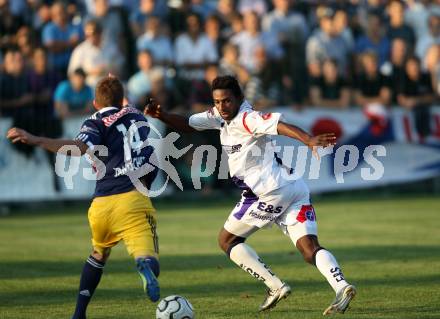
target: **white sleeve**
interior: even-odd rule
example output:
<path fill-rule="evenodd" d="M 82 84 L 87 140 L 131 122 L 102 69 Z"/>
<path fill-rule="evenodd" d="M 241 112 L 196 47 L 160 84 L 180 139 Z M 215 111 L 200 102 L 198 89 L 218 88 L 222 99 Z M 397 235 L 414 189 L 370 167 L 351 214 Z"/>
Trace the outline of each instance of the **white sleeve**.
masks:
<path fill-rule="evenodd" d="M 243 128 L 250 134 L 255 136 L 264 135 L 278 135 L 277 126 L 279 122 L 282 115 L 281 113 L 263 113 L 255 111 L 249 112 L 243 112 L 242 118 Z"/>
<path fill-rule="evenodd" d="M 68 66 L 68 72 L 69 74 L 76 70 L 77 68 L 81 67 L 82 55 L 82 53 L 80 49 L 82 47 L 76 47 L 78 48 L 74 49 L 71 55 Z"/>
<path fill-rule="evenodd" d="M 214 108 L 212 108 L 209 110 L 201 113 L 197 113 L 189 117 L 189 125 L 195 129 L 198 130 L 202 130 L 215 129 L 220 130 L 222 121 L 221 120 L 215 113 Z"/>

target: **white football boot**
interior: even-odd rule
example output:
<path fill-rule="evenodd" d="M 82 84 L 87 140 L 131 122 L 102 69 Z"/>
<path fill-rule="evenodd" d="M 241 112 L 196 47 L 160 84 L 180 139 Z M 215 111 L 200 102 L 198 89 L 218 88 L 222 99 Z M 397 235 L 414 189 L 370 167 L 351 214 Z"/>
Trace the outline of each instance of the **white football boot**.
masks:
<path fill-rule="evenodd" d="M 279 288 L 277 289 L 268 289 L 266 298 L 259 308 L 259 311 L 263 311 L 268 310 L 275 307 L 278 302 L 283 299 L 288 297 L 291 293 L 291 289 L 289 285 L 285 283 Z"/>
<path fill-rule="evenodd" d="M 336 297 L 329 307 L 327 307 L 323 313 L 323 315 L 327 315 L 335 313 L 344 313 L 347 309 L 348 308 L 350 303 L 355 296 L 356 294 L 356 290 L 355 286 L 351 285 L 347 285 L 337 293 Z"/>

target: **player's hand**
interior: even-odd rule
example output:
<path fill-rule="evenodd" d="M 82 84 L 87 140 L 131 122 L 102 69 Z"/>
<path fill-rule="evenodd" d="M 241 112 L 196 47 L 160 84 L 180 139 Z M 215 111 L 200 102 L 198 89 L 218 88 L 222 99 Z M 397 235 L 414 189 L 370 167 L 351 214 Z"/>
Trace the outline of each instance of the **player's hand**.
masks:
<path fill-rule="evenodd" d="M 336 144 L 336 137 L 334 133 L 325 133 L 327 134 L 323 134 L 315 136 L 310 138 L 307 145 L 311 148 L 312 148 L 312 154 L 318 159 L 320 158 L 318 152 L 318 148 L 321 147 L 325 147 L 332 146 Z"/>
<path fill-rule="evenodd" d="M 146 105 L 144 109 L 144 114 L 150 116 L 154 118 L 160 118 L 162 114 L 161 106 L 157 104 L 154 100 L 150 98 Z"/>
<path fill-rule="evenodd" d="M 14 143 L 20 142 L 25 144 L 34 145 L 37 143 L 37 137 L 33 135 L 22 129 L 16 128 L 12 128 L 8 130 L 7 134 L 7 138 L 11 140 L 13 144 Z"/>

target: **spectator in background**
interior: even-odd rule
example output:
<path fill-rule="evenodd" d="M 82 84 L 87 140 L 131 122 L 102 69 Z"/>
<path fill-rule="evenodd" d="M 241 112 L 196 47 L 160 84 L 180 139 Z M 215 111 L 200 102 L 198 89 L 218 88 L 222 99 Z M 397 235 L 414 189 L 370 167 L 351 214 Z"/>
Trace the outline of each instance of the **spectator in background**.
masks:
<path fill-rule="evenodd" d="M 348 25 L 348 15 L 346 11 L 341 9 L 337 9 L 333 18 L 333 26 L 335 34 L 339 35 L 340 36 L 344 39 L 346 46 L 349 52 L 352 52 L 354 48 L 354 38 L 351 30 L 349 26 Z"/>
<path fill-rule="evenodd" d="M 391 100 L 391 94 L 389 78 L 381 74 L 378 70 L 378 63 L 376 54 L 373 52 L 367 52 L 361 55 L 362 71 L 356 80 L 355 95 L 355 103 L 366 109 L 373 104 L 380 105 L 383 107 L 388 105 Z"/>
<path fill-rule="evenodd" d="M 283 56 L 283 50 L 279 43 L 277 36 L 266 32 L 261 32 L 259 18 L 255 12 L 248 12 L 244 14 L 244 30 L 232 37 L 231 42 L 239 47 L 240 59 L 241 64 L 246 67 L 247 70 L 253 72 L 257 69 L 255 52 L 258 47 L 264 47 L 265 50 L 270 60 L 280 60 Z"/>
<path fill-rule="evenodd" d="M 122 72 L 123 63 L 123 59 L 115 44 L 103 42 L 102 35 L 102 29 L 97 20 L 89 20 L 84 27 L 85 40 L 76 47 L 73 52 L 68 67 L 68 73 L 71 73 L 75 70 L 80 68 L 86 73 L 86 82 L 90 87 L 94 88 L 100 79 L 110 73 L 120 76 Z"/>
<path fill-rule="evenodd" d="M 155 16 L 151 16 L 146 23 L 145 32 L 138 38 L 137 43 L 137 50 L 140 51 L 149 50 L 152 54 L 154 58 L 156 64 L 165 65 L 171 65 L 173 61 L 174 54 L 171 39 L 165 33 L 159 17 Z"/>
<path fill-rule="evenodd" d="M 22 54 L 26 65 L 30 66 L 32 60 L 36 42 L 34 36 L 34 35 L 30 27 L 26 26 L 22 26 L 17 32 L 16 36 L 16 40 L 17 46 Z"/>
<path fill-rule="evenodd" d="M 402 88 L 403 83 L 405 78 L 405 63 L 408 53 L 408 48 L 406 43 L 404 39 L 396 38 L 392 41 L 391 50 L 390 61 L 383 65 L 381 69 L 381 73 L 385 76 L 390 78 L 390 83 L 392 91 L 392 102 L 397 103 L 397 94 Z"/>
<path fill-rule="evenodd" d="M 124 36 L 124 25 L 123 21 L 119 12 L 115 10 L 110 8 L 109 0 L 94 0 L 95 7 L 94 14 L 89 16 L 88 20 L 92 19 L 96 21 L 101 27 L 102 31 L 102 42 L 101 47 L 106 48 L 116 46 L 118 51 L 123 59 L 122 65 L 122 69 L 125 69 L 126 59 L 127 54 L 128 50 L 127 45 L 127 40 Z"/>
<path fill-rule="evenodd" d="M 32 68 L 29 74 L 30 90 L 34 96 L 33 106 L 33 110 L 28 126 L 29 132 L 36 135 L 54 138 L 59 138 L 63 133 L 61 120 L 56 116 L 53 100 L 53 94 L 58 84 L 63 77 L 55 71 L 48 68 L 46 52 L 43 48 L 36 48 L 33 54 L 32 64 Z M 60 185 L 56 174 L 53 171 L 53 184 L 56 191 L 60 191 Z M 49 162 L 52 167 L 55 163 L 55 154 L 50 152 L 46 152 Z"/>
<path fill-rule="evenodd" d="M 386 1 L 382 0 L 367 0 L 362 4 L 357 5 L 357 13 L 355 17 L 355 20 L 359 25 L 361 29 L 366 30 L 368 27 L 368 22 L 369 24 L 368 18 L 370 14 L 375 14 L 381 16 L 382 22 L 385 18 L 386 8 Z"/>
<path fill-rule="evenodd" d="M 40 121 L 41 123 L 40 133 L 47 129 L 53 128 L 52 134 L 48 135 L 43 135 L 55 137 L 61 135 L 61 128 L 59 123 L 55 116 L 53 97 L 54 92 L 58 84 L 63 78 L 60 74 L 48 67 L 46 51 L 40 47 L 35 49 L 34 54 L 33 52 L 32 66 L 30 73 L 29 73 L 30 89 L 34 97 L 35 114 L 38 116 L 33 121 Z"/>
<path fill-rule="evenodd" d="M 71 24 L 67 17 L 65 5 L 61 2 L 55 2 L 51 8 L 51 14 L 52 22 L 51 22 L 45 26 L 42 32 L 42 41 L 49 53 L 48 56 L 50 66 L 59 72 L 64 76 L 66 75 L 69 61 L 72 51 L 79 42 L 81 38 L 81 34 L 79 28 Z"/>
<path fill-rule="evenodd" d="M 217 63 L 218 59 L 217 50 L 211 41 L 202 30 L 200 17 L 196 14 L 193 13 L 187 16 L 187 27 L 188 31 L 178 36 L 175 42 L 175 60 L 178 70 L 178 76 L 187 81 L 200 80 L 204 78 L 204 68 L 211 63 Z"/>
<path fill-rule="evenodd" d="M 139 71 L 129 78 L 127 88 L 129 97 L 132 102 L 136 104 L 143 105 L 145 101 L 146 96 L 150 93 L 151 89 L 151 76 L 154 70 L 159 68 L 154 68 L 155 62 L 153 56 L 151 52 L 147 50 L 143 50 L 138 53 L 137 62 Z"/>
<path fill-rule="evenodd" d="M 182 0 L 178 1 L 179 5 L 176 7 L 171 7 L 168 15 L 168 19 L 167 24 L 170 29 L 172 35 L 175 37 L 186 31 L 187 31 L 187 17 L 192 13 L 191 6 L 191 0 Z"/>
<path fill-rule="evenodd" d="M 282 68 L 280 76 L 282 80 L 284 96 L 282 100 L 282 104 L 291 104 L 293 99 L 296 102 L 301 102 L 304 96 L 303 92 L 307 91 L 304 79 L 307 74 L 305 64 L 305 42 L 309 33 L 309 29 L 306 21 L 303 15 L 292 10 L 292 1 L 288 0 L 273 0 L 274 9 L 263 17 L 262 24 L 263 30 L 278 38 L 285 54 L 282 63 L 286 67 Z"/>
<path fill-rule="evenodd" d="M 189 103 L 191 108 L 191 112 L 195 113 L 204 112 L 213 105 L 212 96 L 211 84 L 214 79 L 218 76 L 219 72 L 218 67 L 214 64 L 208 66 L 205 71 L 205 78 L 201 81 L 193 81 L 189 95 Z"/>
<path fill-rule="evenodd" d="M 217 17 L 213 15 L 208 17 L 205 22 L 205 32 L 208 38 L 210 39 L 217 51 L 218 56 L 222 55 L 221 54 L 221 49 L 225 43 L 225 39 L 222 36 L 220 30 L 220 21 Z"/>
<path fill-rule="evenodd" d="M 92 88 L 86 84 L 86 73 L 81 69 L 77 69 L 70 73 L 69 74 L 68 79 L 60 83 L 57 87 L 54 95 L 55 107 L 58 115 L 61 119 L 65 119 L 77 116 L 81 116 L 92 113 L 92 104 L 94 97 Z"/>
<path fill-rule="evenodd" d="M 422 73 L 420 65 L 420 60 L 416 57 L 411 57 L 407 59 L 405 66 L 405 72 L 406 76 L 402 91 L 398 93 L 397 98 L 399 105 L 408 110 L 412 110 L 415 117 L 415 125 L 418 132 L 423 138 L 430 134 L 430 107 L 434 101 L 434 93 L 432 87 L 431 78 L 429 74 Z"/>
<path fill-rule="evenodd" d="M 429 2 L 433 2 L 428 0 L 406 0 L 407 7 L 404 14 L 404 19 L 407 24 L 412 28 L 415 34 L 417 41 L 423 36 L 429 32 L 428 29 L 427 22 L 429 18 L 430 13 L 429 6 Z"/>
<path fill-rule="evenodd" d="M 338 108 L 342 109 L 348 107 L 350 102 L 350 90 L 346 82 L 339 74 L 336 60 L 328 59 L 324 61 L 322 68 L 322 76 L 312 81 L 310 91 L 310 98 L 312 105 L 321 107 Z"/>
<path fill-rule="evenodd" d="M 151 92 L 147 95 L 146 100 L 153 99 L 165 110 L 168 111 L 173 110 L 173 112 L 183 113 L 184 114 L 188 112 L 188 109 L 183 106 L 181 97 L 175 89 L 166 85 L 166 79 L 164 74 L 161 70 L 155 69 L 151 74 Z M 143 104 L 141 104 L 143 108 Z"/>
<path fill-rule="evenodd" d="M 435 44 L 430 47 L 428 51 L 422 64 L 422 69 L 430 73 L 434 92 L 438 95 L 440 95 L 440 44 Z"/>
<path fill-rule="evenodd" d="M 246 99 L 257 109 L 262 109 L 276 105 L 280 102 L 281 92 L 281 85 L 279 77 L 280 72 L 279 64 L 275 64 L 270 61 L 263 46 L 259 46 L 254 49 L 255 61 L 255 67 L 250 74 L 249 80 L 244 83 L 244 94 Z"/>
<path fill-rule="evenodd" d="M 130 17 L 130 23 L 132 32 L 135 37 L 139 37 L 143 32 L 144 28 L 151 17 L 163 18 L 165 17 L 159 17 L 155 9 L 157 0 L 140 0 L 138 10 L 133 11 Z"/>
<path fill-rule="evenodd" d="M 309 33 L 309 29 L 305 19 L 302 14 L 291 11 L 289 0 L 273 0 L 274 9 L 263 17 L 262 24 L 262 29 L 265 31 L 277 36 L 282 46 L 287 49 L 290 43 L 299 43 L 303 44 Z"/>
<path fill-rule="evenodd" d="M 411 27 L 405 24 L 404 17 L 404 5 L 401 0 L 393 0 L 388 3 L 387 12 L 389 16 L 389 25 L 387 33 L 388 38 L 392 41 L 396 38 L 403 38 L 409 47 L 413 48 L 415 43 L 415 37 L 414 32 Z"/>
<path fill-rule="evenodd" d="M 34 57 L 34 70 L 29 74 L 25 72 L 23 58 L 22 54 L 17 49 L 10 49 L 5 53 L 4 64 L 4 72 L 0 73 L 0 115 L 12 118 L 12 127 L 21 127 L 31 133 L 53 138 L 58 137 L 61 133 L 61 127 L 59 122 L 55 119 L 54 114 L 50 100 L 47 95 L 46 86 L 52 85 L 55 80 L 50 75 L 50 71 L 47 72 L 44 51 L 36 50 Z M 33 154 L 34 150 L 33 146 L 22 144 L 13 144 L 13 147 L 28 158 Z M 59 185 L 55 171 L 53 177 L 54 189 L 59 191 Z M 55 157 L 47 152 L 49 161 L 52 167 L 55 162 Z"/>
<path fill-rule="evenodd" d="M 389 58 L 390 52 L 390 42 L 385 33 L 382 23 L 381 16 L 375 13 L 370 13 L 368 16 L 368 22 L 366 31 L 365 35 L 360 36 L 356 41 L 355 50 L 356 54 L 361 54 L 367 51 L 372 51 L 376 53 L 378 57 L 378 62 L 381 67 Z"/>
<path fill-rule="evenodd" d="M 242 15 L 237 13 L 238 14 L 234 14 L 231 18 L 231 24 L 229 28 L 226 28 L 224 33 L 225 37 L 229 39 L 238 34 L 244 30 L 243 16 Z"/>
<path fill-rule="evenodd" d="M 336 34 L 333 24 L 333 19 L 334 11 L 328 7 L 318 7 L 317 12 L 317 16 L 319 20 L 319 28 L 315 32 L 308 40 L 306 46 L 306 55 L 308 71 L 311 77 L 318 77 L 321 75 L 321 71 L 320 67 L 324 61 L 329 58 L 335 59 L 339 67 L 340 74 L 345 77 L 347 72 L 347 62 L 349 53 L 350 53 L 345 41 L 341 35 Z"/>
<path fill-rule="evenodd" d="M 440 44 L 440 16 L 435 15 L 431 15 L 427 21 L 428 27 L 428 32 L 420 37 L 417 42 L 415 52 L 418 58 L 422 60 L 424 59 L 430 47 L 435 44 Z"/>
<path fill-rule="evenodd" d="M 265 0 L 238 0 L 237 7 L 238 12 L 243 15 L 250 12 L 254 12 L 260 17 L 267 13 L 268 10 L 267 5 Z"/>
<path fill-rule="evenodd" d="M 191 9 L 193 12 L 198 14 L 204 20 L 205 20 L 215 12 L 216 8 L 213 2 L 212 1 L 196 0 L 191 0 Z"/>
<path fill-rule="evenodd" d="M 231 43 L 227 43 L 223 48 L 222 53 L 222 57 L 220 61 L 219 70 L 219 75 L 231 75 L 239 79 L 239 82 L 243 83 L 247 81 L 249 76 L 247 70 L 240 64 L 239 59 L 239 50 L 237 46 Z"/>
<path fill-rule="evenodd" d="M 220 19 L 221 25 L 221 29 L 229 28 L 232 24 L 232 20 L 235 15 L 236 17 L 236 13 L 234 0 L 219 0 L 217 3 L 217 8 L 215 12 L 215 15 Z"/>
<path fill-rule="evenodd" d="M 47 25 L 51 22 L 51 12 L 50 5 L 46 3 L 35 3 L 35 10 L 36 14 L 34 16 L 32 20 L 32 26 L 34 30 L 37 34 L 41 34 L 42 31 L 45 27 Z"/>
<path fill-rule="evenodd" d="M 24 63 L 22 54 L 16 48 L 11 48 L 5 52 L 3 70 L 0 74 L 0 113 L 2 116 L 11 117 L 13 121 L 13 126 L 24 127 L 29 128 L 30 120 L 32 117 L 32 112 L 31 112 L 34 100 L 34 97 L 31 92 L 27 75 L 24 68 Z M 27 153 L 28 148 L 17 146 L 20 150 L 23 150 Z"/>
<path fill-rule="evenodd" d="M 4 52 L 7 48 L 16 44 L 16 34 L 19 29 L 24 23 L 23 19 L 19 16 L 15 16 L 11 13 L 9 0 L 0 0 L 0 50 Z"/>

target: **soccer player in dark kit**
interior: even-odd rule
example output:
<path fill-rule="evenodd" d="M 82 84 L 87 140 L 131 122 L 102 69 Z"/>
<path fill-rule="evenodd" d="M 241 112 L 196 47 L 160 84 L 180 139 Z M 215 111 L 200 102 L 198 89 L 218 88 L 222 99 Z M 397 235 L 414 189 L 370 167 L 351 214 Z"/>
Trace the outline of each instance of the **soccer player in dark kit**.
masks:
<path fill-rule="evenodd" d="M 147 123 L 143 114 L 133 107 L 123 107 L 124 93 L 122 84 L 116 77 L 108 76 L 96 85 L 94 106 L 97 111 L 83 123 L 79 133 L 74 140 L 56 139 L 35 136 L 19 128 L 11 128 L 6 135 L 14 143 L 22 143 L 38 146 L 55 153 L 65 146 L 79 150 L 76 155 L 91 154 L 104 147 L 107 152 L 100 152 L 96 158 L 99 162 L 97 181 L 93 200 L 88 212 L 88 217 L 92 235 L 93 249 L 84 266 L 81 276 L 76 308 L 72 319 L 85 319 L 87 306 L 101 278 L 102 272 L 111 250 L 122 239 L 130 255 L 135 259 L 137 268 L 142 280 L 145 292 L 151 301 L 156 302 L 160 297 L 160 291 L 157 279 L 159 275 L 158 248 L 158 240 L 156 232 L 156 213 L 149 198 L 137 190 L 128 173 L 141 169 L 144 164 L 149 164 L 152 169 L 140 178 L 140 182 L 148 189 L 153 181 L 157 173 L 156 167 L 150 163 L 154 148 L 146 143 L 150 128 L 146 125 L 133 125 L 137 123 Z"/>

